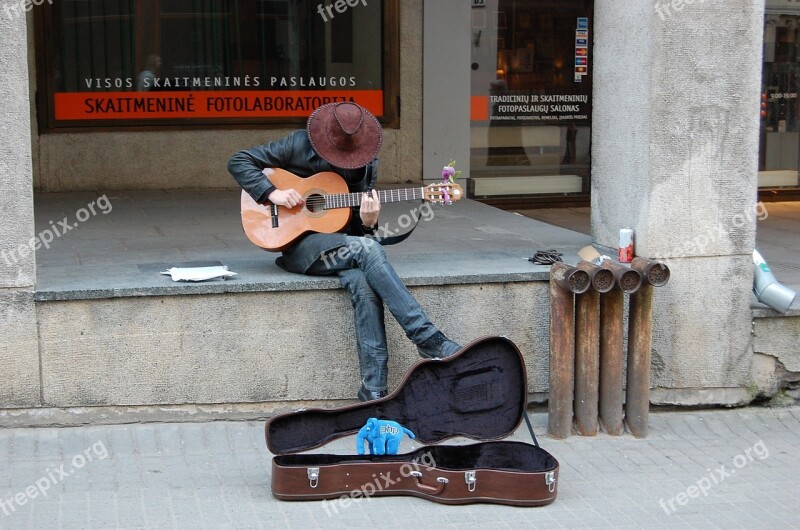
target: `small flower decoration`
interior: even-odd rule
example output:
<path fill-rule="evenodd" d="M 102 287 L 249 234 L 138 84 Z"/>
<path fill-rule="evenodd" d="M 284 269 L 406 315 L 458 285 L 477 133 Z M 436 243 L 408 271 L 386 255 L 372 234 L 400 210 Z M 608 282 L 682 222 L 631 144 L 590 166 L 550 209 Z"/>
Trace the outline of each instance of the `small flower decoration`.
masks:
<path fill-rule="evenodd" d="M 461 171 L 456 171 L 454 165 L 456 160 L 452 160 L 449 164 L 443 167 L 442 174 L 443 184 L 449 184 L 454 182 L 457 177 L 461 175 Z M 446 187 L 442 187 L 441 191 L 443 198 L 443 202 L 448 205 L 452 202 L 448 191 Z"/>
<path fill-rule="evenodd" d="M 454 166 L 455 164 L 455 160 L 452 160 L 448 165 L 443 167 L 442 174 L 443 182 L 447 183 L 451 183 L 455 181 L 455 179 L 459 177 L 462 171 L 456 171 Z"/>

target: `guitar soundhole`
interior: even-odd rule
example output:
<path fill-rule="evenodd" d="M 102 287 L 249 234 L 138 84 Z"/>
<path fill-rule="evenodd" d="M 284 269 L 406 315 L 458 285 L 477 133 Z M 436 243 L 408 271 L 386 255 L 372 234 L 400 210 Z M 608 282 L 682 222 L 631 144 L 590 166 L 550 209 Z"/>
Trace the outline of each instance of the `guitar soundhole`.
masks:
<path fill-rule="evenodd" d="M 306 207 L 310 213 L 322 213 L 325 209 L 325 199 L 322 195 L 318 194 L 310 194 L 306 199 Z"/>

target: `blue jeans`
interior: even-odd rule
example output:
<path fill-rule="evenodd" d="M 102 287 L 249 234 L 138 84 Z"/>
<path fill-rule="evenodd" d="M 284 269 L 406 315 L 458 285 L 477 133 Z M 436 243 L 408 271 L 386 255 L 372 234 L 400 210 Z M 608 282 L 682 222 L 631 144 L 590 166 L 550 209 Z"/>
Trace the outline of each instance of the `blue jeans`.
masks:
<path fill-rule="evenodd" d="M 403 283 L 387 259 L 383 247 L 375 240 L 363 237 L 345 236 L 346 245 L 324 255 L 314 263 L 308 273 L 313 275 L 338 274 L 341 283 L 348 293 L 354 309 L 357 348 L 363 387 L 376 393 L 387 390 L 388 362 L 388 352 L 384 322 L 384 304 L 403 329 L 410 340 L 416 344 L 420 344 L 439 331 L 431 322 L 423 310 Z"/>

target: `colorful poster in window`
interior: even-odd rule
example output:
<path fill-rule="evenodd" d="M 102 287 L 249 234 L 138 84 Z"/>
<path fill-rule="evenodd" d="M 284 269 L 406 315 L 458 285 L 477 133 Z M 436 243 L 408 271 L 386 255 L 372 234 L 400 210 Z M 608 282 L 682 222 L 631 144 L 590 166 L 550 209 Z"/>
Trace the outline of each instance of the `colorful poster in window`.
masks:
<path fill-rule="evenodd" d="M 583 76 L 588 75 L 588 53 L 589 31 L 588 32 L 589 21 L 589 17 L 577 17 L 575 37 L 575 58 L 574 81 L 581 84 Z"/>

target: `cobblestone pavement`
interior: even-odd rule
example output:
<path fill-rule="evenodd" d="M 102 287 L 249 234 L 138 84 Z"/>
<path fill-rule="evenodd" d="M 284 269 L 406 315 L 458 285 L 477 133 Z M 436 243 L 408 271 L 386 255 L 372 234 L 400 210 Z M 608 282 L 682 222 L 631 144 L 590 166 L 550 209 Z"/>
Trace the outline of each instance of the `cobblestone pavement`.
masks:
<path fill-rule="evenodd" d="M 192 528 L 458 528 L 470 526 L 504 528 L 797 528 L 800 522 L 800 407 L 777 409 L 758 408 L 651 413 L 650 434 L 645 440 L 624 436 L 571 437 L 560 441 L 546 437 L 546 414 L 531 414 L 541 445 L 560 461 L 559 494 L 554 504 L 533 509 L 486 504 L 446 506 L 411 497 L 364 498 L 352 503 L 282 502 L 273 498 L 269 490 L 271 457 L 265 447 L 262 422 L 163 423 L 67 428 L 0 429 L 0 528 Z M 325 452 L 352 453 L 354 442 L 350 436 L 327 446 Z M 524 425 L 510 439 L 530 441 Z M 400 451 L 406 452 L 418 446 L 406 439 Z"/>

